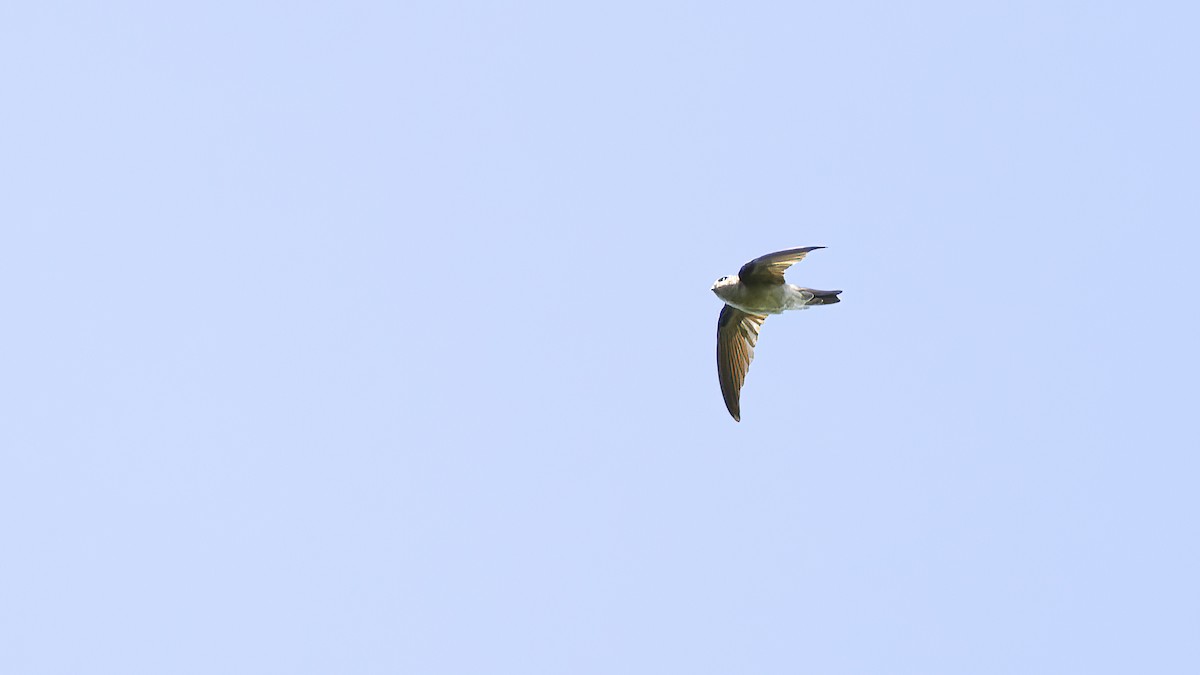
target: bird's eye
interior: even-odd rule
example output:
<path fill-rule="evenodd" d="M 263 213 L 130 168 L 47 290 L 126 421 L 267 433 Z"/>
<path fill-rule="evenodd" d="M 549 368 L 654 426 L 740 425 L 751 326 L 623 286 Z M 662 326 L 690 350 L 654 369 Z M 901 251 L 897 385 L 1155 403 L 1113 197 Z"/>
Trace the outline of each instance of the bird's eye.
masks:
<path fill-rule="evenodd" d="M 728 279 L 728 276 L 723 276 L 718 280 L 722 282 Z"/>

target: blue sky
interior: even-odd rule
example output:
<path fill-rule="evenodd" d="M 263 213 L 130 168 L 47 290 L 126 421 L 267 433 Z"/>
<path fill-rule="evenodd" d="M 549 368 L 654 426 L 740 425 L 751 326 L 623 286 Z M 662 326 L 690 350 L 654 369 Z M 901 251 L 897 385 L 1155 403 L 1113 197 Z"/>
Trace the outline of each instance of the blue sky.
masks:
<path fill-rule="evenodd" d="M 8 673 L 1186 673 L 1200 668 L 1196 308 L 1200 159 L 1197 10 L 1186 3 L 234 3 L 67 3 L 12 3 L 0 11 L 4 104 L 0 112 L 0 303 L 5 319 L 0 396 L 0 671 Z M 743 393 L 741 425 L 724 412 L 715 369 L 716 279 L 766 251 L 824 244 L 788 274 L 793 284 L 844 289 L 842 304 L 768 319 Z"/>

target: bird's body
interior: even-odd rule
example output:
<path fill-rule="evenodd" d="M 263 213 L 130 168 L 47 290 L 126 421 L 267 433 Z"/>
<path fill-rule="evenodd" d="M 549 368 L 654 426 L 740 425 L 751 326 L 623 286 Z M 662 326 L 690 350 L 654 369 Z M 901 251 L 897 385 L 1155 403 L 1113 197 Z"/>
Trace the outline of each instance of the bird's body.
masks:
<path fill-rule="evenodd" d="M 763 285 L 743 284 L 735 277 L 722 284 L 718 283 L 713 290 L 726 304 L 747 313 L 760 314 L 780 314 L 787 310 L 805 309 L 815 296 L 811 290 L 785 283 L 780 285 Z"/>
<path fill-rule="evenodd" d="M 717 354 L 719 381 L 727 408 L 736 421 L 740 421 L 740 390 L 753 355 L 761 325 L 769 314 L 779 314 L 785 311 L 803 309 L 813 305 L 838 303 L 840 291 L 823 291 L 795 286 L 784 281 L 784 270 L 803 259 L 807 253 L 823 247 L 805 247 L 771 253 L 746 263 L 735 277 L 723 277 L 715 282 L 711 290 L 726 303 L 719 317 Z"/>

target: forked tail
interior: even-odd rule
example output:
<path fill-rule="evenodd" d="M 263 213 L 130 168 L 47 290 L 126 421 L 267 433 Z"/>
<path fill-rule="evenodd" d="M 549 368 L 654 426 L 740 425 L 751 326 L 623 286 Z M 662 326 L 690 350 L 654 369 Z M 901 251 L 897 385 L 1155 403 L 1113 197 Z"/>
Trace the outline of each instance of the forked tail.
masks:
<path fill-rule="evenodd" d="M 813 289 L 805 289 L 814 295 L 814 299 L 808 303 L 809 305 L 832 304 L 840 302 L 838 295 L 843 291 L 837 290 L 828 291 Z"/>

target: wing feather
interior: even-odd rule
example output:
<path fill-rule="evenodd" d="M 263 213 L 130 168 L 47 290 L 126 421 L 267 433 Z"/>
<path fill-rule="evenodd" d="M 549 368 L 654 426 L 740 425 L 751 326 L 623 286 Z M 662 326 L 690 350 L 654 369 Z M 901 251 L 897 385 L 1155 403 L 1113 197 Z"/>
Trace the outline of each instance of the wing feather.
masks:
<path fill-rule="evenodd" d="M 736 421 L 740 421 L 740 391 L 753 356 L 760 328 L 767 316 L 747 313 L 726 304 L 720 314 L 718 325 L 717 356 L 719 381 L 726 408 Z"/>
<path fill-rule="evenodd" d="M 802 260 L 809 251 L 825 248 L 821 246 L 806 247 L 789 249 L 768 254 L 755 259 L 743 265 L 738 274 L 740 281 L 744 283 L 755 284 L 768 284 L 779 285 L 785 283 L 784 273 L 790 266 Z"/>

